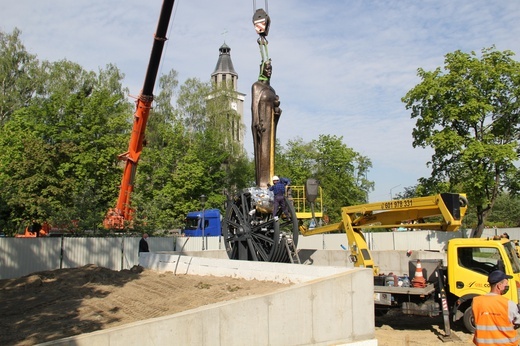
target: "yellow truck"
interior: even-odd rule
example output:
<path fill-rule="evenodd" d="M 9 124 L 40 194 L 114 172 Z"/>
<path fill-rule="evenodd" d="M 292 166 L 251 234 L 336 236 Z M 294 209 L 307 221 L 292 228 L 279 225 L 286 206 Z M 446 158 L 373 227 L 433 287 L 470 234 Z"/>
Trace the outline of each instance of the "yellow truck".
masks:
<path fill-rule="evenodd" d="M 474 323 L 471 308 L 471 302 L 474 296 L 488 293 L 490 289 L 487 279 L 488 274 L 494 270 L 500 269 L 514 278 L 509 280 L 510 288 L 506 296 L 517 304 L 519 303 L 520 277 L 520 263 L 516 247 L 516 242 L 505 238 L 457 238 L 449 241 L 447 251 L 447 263 L 443 270 L 447 278 L 447 289 L 453 321 L 461 320 L 469 331 L 474 332 Z"/>
<path fill-rule="evenodd" d="M 486 277 L 491 271 L 499 269 L 512 276 L 507 297 L 518 304 L 520 285 L 520 262 L 516 251 L 515 242 L 505 238 L 494 239 L 476 238 L 455 238 L 448 241 L 446 259 L 420 260 L 420 267 L 417 260 L 410 261 L 408 277 L 380 274 L 363 235 L 363 231 L 380 228 L 390 229 L 405 228 L 412 230 L 437 230 L 452 232 L 459 229 L 467 208 L 467 200 L 465 194 L 445 193 L 439 195 L 373 203 L 342 208 L 342 222 L 313 229 L 300 228 L 301 235 L 306 236 L 336 231 L 346 232 L 350 253 L 350 259 L 356 267 L 372 268 L 374 275 L 374 302 L 377 313 L 384 313 L 392 309 L 400 309 L 402 313 L 411 315 L 434 316 L 443 315 L 445 332 L 448 338 L 451 334 L 450 322 L 462 322 L 468 331 L 474 332 L 474 324 L 471 305 L 473 297 L 490 292 Z M 423 277 L 424 282 L 413 282 L 415 276 Z"/>

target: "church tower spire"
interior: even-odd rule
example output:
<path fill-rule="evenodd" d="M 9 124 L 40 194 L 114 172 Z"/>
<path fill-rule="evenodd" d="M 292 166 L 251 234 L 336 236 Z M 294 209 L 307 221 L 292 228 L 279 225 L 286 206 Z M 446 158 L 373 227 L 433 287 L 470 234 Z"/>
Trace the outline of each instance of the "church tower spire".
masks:
<path fill-rule="evenodd" d="M 234 95 L 230 101 L 230 108 L 236 116 L 232 116 L 232 119 L 230 128 L 233 140 L 241 146 L 244 144 L 244 108 L 245 94 L 238 91 L 238 75 L 233 66 L 230 53 L 232 49 L 224 42 L 222 46 L 219 49 L 219 55 L 217 63 L 213 73 L 211 75 L 211 80 L 214 85 L 218 87 L 222 85 L 229 85 L 234 92 Z"/>
<path fill-rule="evenodd" d="M 219 49 L 219 57 L 214 71 L 211 76 L 213 83 L 220 85 L 222 82 L 227 83 L 231 82 L 235 91 L 237 91 L 237 85 L 238 75 L 234 69 L 230 53 L 231 49 L 225 42 Z"/>

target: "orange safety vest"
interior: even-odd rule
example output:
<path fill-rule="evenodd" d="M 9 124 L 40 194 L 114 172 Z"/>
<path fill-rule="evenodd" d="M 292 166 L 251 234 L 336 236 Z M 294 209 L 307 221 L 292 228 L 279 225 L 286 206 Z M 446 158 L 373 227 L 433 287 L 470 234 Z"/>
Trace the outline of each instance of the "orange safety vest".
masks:
<path fill-rule="evenodd" d="M 473 298 L 472 308 L 475 320 L 476 329 L 473 341 L 476 345 L 518 345 L 518 341 L 517 332 L 509 319 L 508 312 L 508 299 L 499 295 L 484 295 Z"/>

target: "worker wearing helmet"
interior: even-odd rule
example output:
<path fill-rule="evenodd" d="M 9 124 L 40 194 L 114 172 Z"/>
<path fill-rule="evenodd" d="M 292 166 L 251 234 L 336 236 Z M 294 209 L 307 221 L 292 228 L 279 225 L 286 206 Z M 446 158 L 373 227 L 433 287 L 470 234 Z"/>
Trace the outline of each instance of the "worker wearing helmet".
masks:
<path fill-rule="evenodd" d="M 520 315 L 517 305 L 507 298 L 503 296 L 509 289 L 509 281 L 512 277 L 499 270 L 490 273 L 488 277 L 488 281 L 490 285 L 490 293 L 473 298 L 472 307 L 476 329 L 473 340 L 475 345 L 518 345 L 517 329 L 520 323 Z"/>
<path fill-rule="evenodd" d="M 283 212 L 290 222 L 291 218 L 287 206 L 285 202 L 285 192 L 286 186 L 290 185 L 290 180 L 286 178 L 280 178 L 276 175 L 272 177 L 273 185 L 269 187 L 269 190 L 273 192 L 274 196 L 273 213 L 273 217 L 276 221 L 278 218 L 277 216 L 279 208 L 281 208 Z"/>

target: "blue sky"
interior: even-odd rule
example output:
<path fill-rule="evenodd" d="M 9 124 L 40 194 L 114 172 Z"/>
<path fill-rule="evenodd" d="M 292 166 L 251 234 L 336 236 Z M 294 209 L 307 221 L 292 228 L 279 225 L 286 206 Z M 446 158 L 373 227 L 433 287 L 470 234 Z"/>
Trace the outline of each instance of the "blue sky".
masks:
<path fill-rule="evenodd" d="M 431 70 L 443 65 L 445 54 L 456 50 L 480 52 L 482 48 L 494 45 L 500 50 L 510 50 L 520 55 L 520 1 L 448 0 L 399 1 L 387 0 L 314 1 L 302 0 L 271 0 L 267 6 L 272 21 L 269 36 L 269 54 L 273 61 L 273 75 L 271 83 L 280 97 L 283 113 L 278 128 L 278 136 L 283 144 L 297 136 L 308 142 L 323 134 L 342 136 L 345 144 L 371 159 L 373 166 L 368 176 L 375 184 L 375 190 L 370 195 L 371 202 L 388 199 L 430 172 L 426 165 L 431 156 L 431 149 L 413 148 L 411 134 L 415 123 L 401 101 L 402 97 L 420 81 L 416 75 L 417 68 Z M 79 63 L 86 69 L 96 70 L 110 63 L 115 64 L 125 75 L 124 85 L 135 95 L 141 90 L 162 0 L 45 0 L 1 0 L 0 29 L 10 33 L 15 26 L 22 31 L 22 41 L 28 50 L 42 60 L 56 61 L 66 59 Z M 256 34 L 252 25 L 253 1 L 241 0 L 176 0 L 160 73 L 178 70 L 180 82 L 193 77 L 208 81 L 218 59 L 218 49 L 225 41 L 231 48 L 231 54 L 235 69 L 239 75 L 239 91 L 247 94 L 245 107 L 246 149 L 252 155 L 250 127 L 250 86 L 257 79 L 260 57 Z M 257 7 L 264 7 L 265 2 L 257 0 Z"/>

